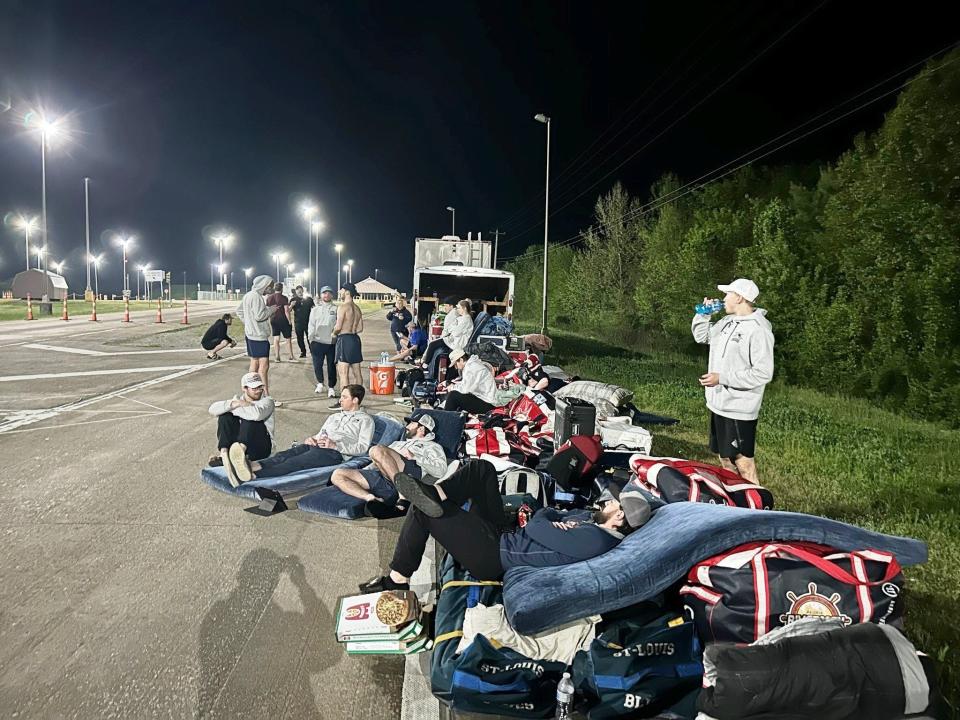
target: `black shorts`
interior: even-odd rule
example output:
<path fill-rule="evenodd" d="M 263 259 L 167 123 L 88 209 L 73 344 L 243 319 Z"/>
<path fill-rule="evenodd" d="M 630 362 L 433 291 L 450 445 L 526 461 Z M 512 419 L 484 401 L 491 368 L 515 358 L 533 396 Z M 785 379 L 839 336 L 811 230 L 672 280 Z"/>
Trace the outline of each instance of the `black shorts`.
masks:
<path fill-rule="evenodd" d="M 271 323 L 272 333 L 273 337 L 281 336 L 286 339 L 291 339 L 292 327 L 289 321 L 284 320 L 282 323 Z"/>
<path fill-rule="evenodd" d="M 201 345 L 204 350 L 211 351 L 219 345 L 222 340 L 220 339 L 216 339 L 205 342 L 201 341 Z"/>
<path fill-rule="evenodd" d="M 757 420 L 737 420 L 721 416 L 710 411 L 710 449 L 720 457 L 733 461 L 739 456 L 753 458 L 755 454 L 755 445 Z"/>

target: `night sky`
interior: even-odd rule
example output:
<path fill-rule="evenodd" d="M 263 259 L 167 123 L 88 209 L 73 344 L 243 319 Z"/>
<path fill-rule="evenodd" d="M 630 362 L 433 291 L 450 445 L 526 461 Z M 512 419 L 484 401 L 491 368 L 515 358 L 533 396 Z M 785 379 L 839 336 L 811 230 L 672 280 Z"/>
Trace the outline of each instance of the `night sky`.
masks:
<path fill-rule="evenodd" d="M 121 284 L 119 252 L 108 240 L 119 230 L 139 237 L 131 258 L 207 285 L 217 248 L 203 233 L 223 223 L 240 239 L 226 257 L 230 270 L 250 265 L 273 275 L 269 251 L 281 247 L 306 263 L 306 228 L 294 211 L 300 196 L 317 200 L 327 227 L 322 235 L 323 282 L 335 281 L 333 242 L 344 242 L 359 280 L 379 268 L 386 283 L 409 289 L 414 236 L 437 237 L 450 230 L 449 204 L 457 208 L 457 232 L 506 230 L 499 255 L 508 257 L 541 240 L 545 128 L 532 117 L 540 111 L 552 116 L 551 240 L 562 241 L 590 224 L 593 201 L 618 179 L 639 195 L 666 170 L 694 179 L 959 39 L 955 17 L 947 17 L 949 3 L 909 3 L 896 14 L 873 2 L 830 2 L 443 3 L 56 2 L 0 0 L 0 101 L 0 166 L 0 211 L 40 212 L 40 147 L 18 119 L 39 104 L 53 117 L 69 113 L 73 139 L 48 153 L 48 221 L 53 260 L 65 259 L 72 289 L 83 289 L 83 176 L 91 179 L 92 246 L 108 252 L 100 290 L 117 292 Z M 875 130 L 893 97 L 766 159 L 767 164 L 833 160 L 861 130 Z M 22 235 L 5 227 L 0 244 L 0 279 L 8 280 L 23 267 Z M 615 167 L 648 142 L 649 146 L 607 177 Z"/>

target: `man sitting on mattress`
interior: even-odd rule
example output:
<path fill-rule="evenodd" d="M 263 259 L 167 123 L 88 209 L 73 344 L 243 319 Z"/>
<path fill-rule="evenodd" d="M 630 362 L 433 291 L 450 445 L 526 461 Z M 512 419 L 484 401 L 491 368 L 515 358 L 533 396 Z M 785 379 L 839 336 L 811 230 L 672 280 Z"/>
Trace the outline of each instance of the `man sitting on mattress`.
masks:
<path fill-rule="evenodd" d="M 365 454 L 370 448 L 375 430 L 374 420 L 366 411 L 359 408 L 366 392 L 362 385 L 346 385 L 341 392 L 340 401 L 341 412 L 329 416 L 318 433 L 305 439 L 303 443 L 259 461 L 251 461 L 245 445 L 239 442 L 231 445 L 227 457 L 226 469 L 231 483 L 235 488 L 241 483 L 256 479 L 281 476 L 308 469 L 337 465 L 354 456 Z"/>
<path fill-rule="evenodd" d="M 376 445 L 370 448 L 369 455 L 377 472 L 371 474 L 370 469 L 337 468 L 332 474 L 330 482 L 346 494 L 367 501 L 365 514 L 382 519 L 400 517 L 407 512 L 408 502 L 382 502 L 395 494 L 394 477 L 400 471 L 418 479 L 428 477 L 435 481 L 446 474 L 448 466 L 447 458 L 442 446 L 435 441 L 436 422 L 429 414 L 422 414 L 415 420 L 410 417 L 405 418 L 407 424 L 404 437 L 388 445 Z"/>
<path fill-rule="evenodd" d="M 652 514 L 650 504 L 640 492 L 628 489 L 615 494 L 597 511 L 575 510 L 566 512 L 550 508 L 539 510 L 522 529 L 512 532 L 513 518 L 506 516 L 495 468 L 484 459 L 467 462 L 441 483 L 433 485 L 400 472 L 394 476 L 398 491 L 414 505 L 407 515 L 399 536 L 388 575 L 374 578 L 359 586 L 362 593 L 408 588 L 410 577 L 419 566 L 430 535 L 462 566 L 479 580 L 499 580 L 508 568 L 518 566 L 556 566 L 570 564 L 598 556 L 616 547 L 625 535 L 644 524 Z M 461 508 L 469 501 L 469 510 Z"/>

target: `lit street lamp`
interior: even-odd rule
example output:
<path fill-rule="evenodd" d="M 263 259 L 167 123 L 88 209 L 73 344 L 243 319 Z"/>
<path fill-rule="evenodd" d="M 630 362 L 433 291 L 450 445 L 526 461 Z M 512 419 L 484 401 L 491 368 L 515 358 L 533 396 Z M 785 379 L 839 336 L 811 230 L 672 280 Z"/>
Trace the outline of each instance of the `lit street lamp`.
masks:
<path fill-rule="evenodd" d="M 219 251 L 219 264 L 223 266 L 223 254 L 225 246 L 228 248 L 234 239 L 234 235 L 226 230 L 223 230 L 212 236 L 213 241 L 218 245 Z M 221 284 L 226 284 L 226 278 L 221 276 Z"/>
<path fill-rule="evenodd" d="M 56 270 L 58 275 L 62 275 L 62 272 L 65 266 L 65 261 L 61 261 L 59 262 L 53 262 L 52 265 Z"/>
<path fill-rule="evenodd" d="M 94 268 L 94 281 L 95 286 L 94 291 L 96 297 L 99 297 L 98 272 L 99 267 L 102 259 L 102 254 L 97 256 L 89 255 L 88 258 L 88 262 L 93 264 Z"/>
<path fill-rule="evenodd" d="M 214 274 L 218 266 L 217 263 L 211 263 L 210 290 L 211 294 L 215 293 Z"/>
<path fill-rule="evenodd" d="M 22 215 L 18 215 L 14 220 L 14 227 L 24 231 L 25 239 L 26 270 L 30 270 L 30 265 L 29 256 L 30 252 L 29 245 L 29 239 L 31 231 L 37 227 L 38 219 L 35 217 L 28 219 Z"/>
<path fill-rule="evenodd" d="M 551 118 L 541 113 L 535 116 L 535 120 L 546 125 L 546 163 L 545 186 L 544 244 L 543 277 L 542 320 L 541 334 L 547 334 L 547 302 L 548 280 L 548 231 L 549 209 L 549 188 L 550 146 L 550 130 Z"/>
<path fill-rule="evenodd" d="M 318 208 L 312 201 L 305 201 L 300 204 L 299 210 L 300 214 L 307 223 L 308 235 L 308 267 L 312 267 L 313 263 L 313 240 L 314 228 L 313 217 L 318 213 Z"/>
<path fill-rule="evenodd" d="M 131 237 L 127 237 L 115 236 L 115 242 L 122 248 L 123 270 L 123 297 L 129 297 L 129 283 L 127 269 L 127 254 L 128 248 L 134 239 Z"/>
<path fill-rule="evenodd" d="M 226 279 L 225 272 L 226 266 L 224 263 L 220 263 L 217 265 L 217 269 L 220 280 L 220 286 L 225 288 L 226 283 Z"/>
<path fill-rule="evenodd" d="M 37 269 L 42 270 L 43 258 L 48 252 L 47 247 L 45 246 L 33 248 L 37 256 L 37 260 L 38 264 Z"/>
<path fill-rule="evenodd" d="M 286 259 L 287 253 L 281 250 L 276 252 L 271 255 L 272 259 L 275 261 L 276 267 L 276 273 L 275 282 L 280 282 L 280 263 Z"/>
<path fill-rule="evenodd" d="M 248 292 L 248 282 L 254 268 L 250 267 L 251 268 L 244 268 L 245 292 Z"/>
<path fill-rule="evenodd" d="M 42 112 L 30 111 L 24 116 L 24 124 L 27 128 L 32 125 L 40 130 L 41 142 L 42 199 L 41 220 L 41 229 L 44 245 L 48 245 L 48 232 L 46 202 L 46 150 L 50 139 L 54 139 L 65 134 L 65 130 L 59 121 L 49 121 L 44 117 Z M 47 297 L 45 292 L 43 299 L 46 301 Z"/>
<path fill-rule="evenodd" d="M 344 275 L 345 279 L 347 276 L 348 271 L 349 273 L 349 266 L 345 264 L 342 267 L 342 271 Z M 339 271 L 338 273 L 338 278 L 339 276 Z M 338 289 L 338 294 L 339 292 L 339 287 Z M 349 280 L 346 281 L 349 282 Z"/>
<path fill-rule="evenodd" d="M 446 210 L 452 212 L 452 224 L 451 235 L 455 235 L 455 208 L 447 205 Z"/>
<path fill-rule="evenodd" d="M 352 282 L 352 268 L 354 263 L 354 259 L 348 259 L 347 263 L 348 267 L 348 282 Z"/>
<path fill-rule="evenodd" d="M 149 264 L 141 264 L 137 266 L 137 300 L 141 300 L 140 291 L 140 281 L 141 273 L 144 277 L 144 288 L 146 289 L 147 285 L 145 277 L 145 272 L 150 269 Z"/>
<path fill-rule="evenodd" d="M 316 275 L 319 275 L 319 254 L 320 232 L 324 229 L 325 225 L 322 221 L 314 221 L 311 225 L 314 235 L 316 246 L 313 256 L 313 260 L 316 270 Z M 308 262 L 308 268 L 312 267 Z"/>
<path fill-rule="evenodd" d="M 342 243 L 338 243 L 334 245 L 334 249 L 337 253 L 338 257 L 337 287 L 337 292 L 341 286 L 341 254 L 344 247 Z"/>

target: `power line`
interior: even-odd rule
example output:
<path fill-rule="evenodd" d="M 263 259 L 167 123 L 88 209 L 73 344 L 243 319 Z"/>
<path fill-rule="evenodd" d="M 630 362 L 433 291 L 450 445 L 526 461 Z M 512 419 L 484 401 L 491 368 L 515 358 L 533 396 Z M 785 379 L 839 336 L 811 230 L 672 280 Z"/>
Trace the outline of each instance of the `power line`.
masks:
<path fill-rule="evenodd" d="M 929 70 L 927 74 L 918 75 L 846 112 L 839 115 L 812 129 L 734 167 L 707 181 L 690 188 L 696 181 L 687 184 L 678 189 L 639 208 L 612 219 L 606 223 L 598 223 L 560 242 L 552 244 L 551 248 L 562 247 L 575 243 L 584 237 L 591 230 L 595 229 L 599 230 L 614 222 L 618 222 L 645 216 L 656 210 L 727 176 L 752 163 L 762 159 L 819 131 L 899 91 L 918 80 L 960 60 L 957 58 L 943 63 Z M 894 78 L 923 64 L 945 51 L 957 46 L 960 42 L 955 42 L 949 46 L 908 67 L 813 118 L 742 155 L 737 160 L 753 153 L 788 135 L 846 104 Z M 543 253 L 541 249 L 501 259 L 507 261 L 524 256 L 536 256 Z M 705 177 L 732 164 L 733 160 L 700 177 Z"/>

